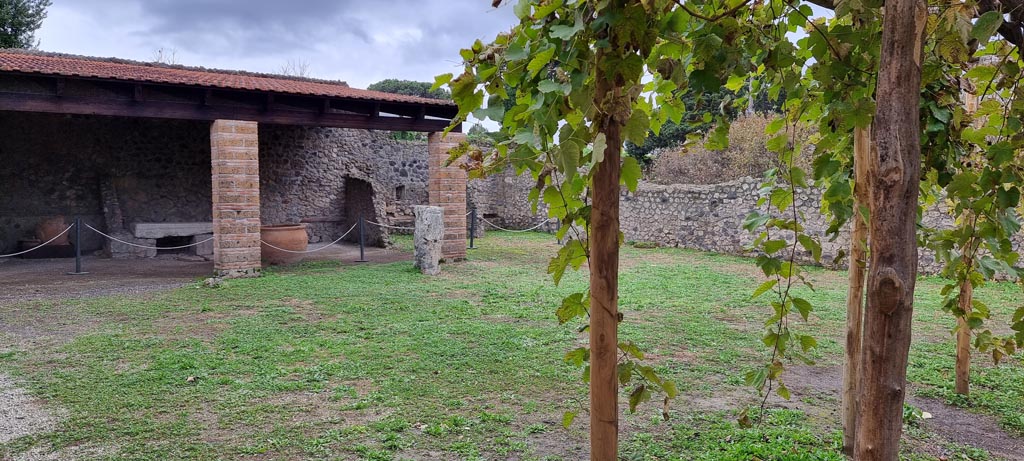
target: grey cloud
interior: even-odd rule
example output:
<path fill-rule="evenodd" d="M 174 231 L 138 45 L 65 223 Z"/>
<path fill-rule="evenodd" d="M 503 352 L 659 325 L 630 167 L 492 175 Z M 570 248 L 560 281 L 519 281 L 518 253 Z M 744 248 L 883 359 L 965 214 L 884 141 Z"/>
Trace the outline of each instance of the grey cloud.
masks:
<path fill-rule="evenodd" d="M 54 0 L 54 5 L 92 19 L 100 28 L 108 50 L 144 50 L 128 52 L 144 56 L 159 48 L 177 49 L 187 60 L 184 64 L 269 71 L 291 59 L 309 60 L 314 76 L 360 81 L 391 77 L 430 80 L 434 74 L 453 71 L 459 61 L 458 50 L 472 44 L 475 39 L 489 40 L 516 21 L 510 7 L 492 8 L 489 0 L 125 0 Z M 71 28 L 67 33 L 53 32 L 51 36 L 61 41 L 68 50 L 84 54 L 109 54 L 104 50 L 88 51 L 96 41 L 75 40 L 73 34 L 83 34 L 82 29 Z M 45 22 L 43 28 L 62 26 Z"/>

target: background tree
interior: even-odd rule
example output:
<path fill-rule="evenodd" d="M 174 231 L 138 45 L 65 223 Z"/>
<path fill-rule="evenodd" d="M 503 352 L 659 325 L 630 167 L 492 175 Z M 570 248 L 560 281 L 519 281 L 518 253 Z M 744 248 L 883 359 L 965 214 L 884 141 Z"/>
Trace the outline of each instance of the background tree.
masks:
<path fill-rule="evenodd" d="M 441 88 L 433 89 L 431 83 L 397 79 L 385 79 L 367 86 L 367 89 L 375 91 L 434 99 L 439 99 L 450 100 L 451 98 L 449 91 Z M 426 139 L 426 133 L 407 131 L 392 131 L 391 136 L 395 139 L 405 141 L 421 141 Z"/>
<path fill-rule="evenodd" d="M 180 64 L 177 54 L 177 49 L 173 48 L 160 48 L 153 52 L 152 62 L 161 64 L 174 65 Z"/>
<path fill-rule="evenodd" d="M 34 48 L 39 44 L 35 37 L 35 33 L 41 26 L 47 14 L 46 9 L 51 5 L 51 0 L 0 0 L 0 48 Z"/>
<path fill-rule="evenodd" d="M 301 59 L 288 59 L 286 63 L 280 67 L 278 72 L 282 75 L 301 77 L 309 77 L 311 67 L 308 61 Z"/>
<path fill-rule="evenodd" d="M 738 108 L 733 102 L 737 97 L 746 95 L 750 87 L 742 87 L 737 91 L 733 91 L 723 86 L 716 91 L 702 94 L 690 91 L 682 92 L 678 98 L 685 110 L 682 119 L 679 123 L 668 121 L 661 127 L 659 132 L 650 131 L 644 143 L 640 145 L 628 141 L 625 146 L 627 154 L 635 158 L 645 167 L 650 167 L 655 160 L 652 154 L 659 150 L 678 148 L 691 139 L 693 133 L 697 140 L 702 141 L 705 134 L 714 126 L 713 119 L 706 114 L 718 113 L 734 121 L 739 115 L 770 114 L 778 114 L 785 99 L 785 92 L 774 98 L 770 97 L 766 91 L 759 92 L 756 97 L 750 99 L 746 108 Z"/>
<path fill-rule="evenodd" d="M 451 99 L 451 94 L 444 88 L 432 89 L 432 83 L 397 79 L 385 79 L 370 85 L 366 88 L 369 90 L 435 99 Z"/>
<path fill-rule="evenodd" d="M 625 146 L 627 154 L 635 158 L 644 166 L 649 166 L 654 162 L 653 154 L 656 150 L 679 147 L 688 141 L 688 135 L 695 134 L 700 138 L 714 126 L 713 119 L 705 119 L 705 113 L 720 112 L 731 120 L 737 116 L 738 111 L 730 102 L 735 95 L 729 90 L 723 87 L 719 91 L 705 94 L 699 94 L 692 92 L 683 92 L 679 98 L 680 102 L 686 110 L 679 124 L 669 120 L 656 135 L 653 131 L 648 133 L 647 139 L 640 145 L 628 141 Z"/>

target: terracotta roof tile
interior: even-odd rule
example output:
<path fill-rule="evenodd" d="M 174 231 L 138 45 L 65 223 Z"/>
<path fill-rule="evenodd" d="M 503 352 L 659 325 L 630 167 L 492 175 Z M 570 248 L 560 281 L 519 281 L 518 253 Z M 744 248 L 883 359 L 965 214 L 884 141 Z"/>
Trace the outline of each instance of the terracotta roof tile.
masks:
<path fill-rule="evenodd" d="M 235 71 L 199 68 L 130 61 L 113 58 L 101 58 L 5 49 L 0 49 L 0 72 L 7 72 L 104 79 L 138 82 L 270 92 L 276 93 L 402 103 L 421 104 L 436 106 L 453 106 L 452 101 L 424 98 L 351 88 L 344 82 Z"/>

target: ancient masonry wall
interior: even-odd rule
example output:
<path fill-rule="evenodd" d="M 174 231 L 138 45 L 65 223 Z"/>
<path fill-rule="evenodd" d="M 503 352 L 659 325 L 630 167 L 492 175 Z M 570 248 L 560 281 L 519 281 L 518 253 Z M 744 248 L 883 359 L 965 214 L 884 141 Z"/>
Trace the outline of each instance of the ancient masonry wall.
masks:
<path fill-rule="evenodd" d="M 185 222 L 212 222 L 210 123 L 200 122 L 16 113 L 0 113 L 0 254 L 14 251 L 20 240 L 32 238 L 36 225 L 46 218 L 62 214 L 70 222 L 76 215 L 94 227 L 124 236 L 134 223 Z M 307 222 L 312 242 L 334 239 L 351 226 L 351 207 L 361 210 L 368 218 L 387 224 L 412 225 L 412 205 L 427 204 L 427 142 L 395 141 L 389 132 L 259 125 L 260 215 L 263 224 Z M 102 238 L 85 231 L 83 247 L 87 252 L 103 248 Z M 386 239 L 372 226 L 367 228 L 373 242 L 382 244 Z M 356 182 L 358 192 L 346 195 L 346 184 Z"/>
<path fill-rule="evenodd" d="M 287 223 L 304 222 L 308 224 L 312 242 L 332 241 L 349 229 L 360 212 L 365 218 L 392 225 L 411 226 L 414 221 L 412 206 L 428 204 L 427 180 L 428 176 L 428 150 L 426 141 L 397 141 L 390 133 L 347 129 L 290 127 L 263 125 L 260 132 L 260 164 L 263 223 Z M 383 243 L 379 229 L 369 225 L 366 230 L 372 241 Z M 346 190 L 346 184 L 355 185 L 354 190 Z M 367 191 L 372 191 L 372 197 L 367 197 Z"/>
<path fill-rule="evenodd" d="M 756 236 L 742 228 L 743 219 L 757 207 L 757 192 L 761 180 L 753 178 L 744 178 L 739 180 L 713 185 L 660 185 L 642 182 L 635 193 L 623 192 L 621 198 L 621 227 L 627 241 L 650 242 L 663 246 L 679 247 L 737 255 L 751 255 L 747 249 Z M 518 176 L 511 172 L 506 172 L 489 179 L 494 186 L 488 190 L 493 195 L 487 198 L 496 221 L 515 228 L 522 228 L 543 218 L 532 213 L 527 197 L 534 181 L 528 176 Z M 822 261 L 828 265 L 840 251 L 849 252 L 849 235 L 845 229 L 833 242 L 824 236 L 828 225 L 820 210 L 820 191 L 809 189 L 798 191 L 794 204 L 805 216 L 804 226 L 807 232 L 818 237 L 822 244 Z M 953 223 L 952 218 L 939 206 L 927 210 L 922 221 L 923 226 L 935 228 L 950 227 Z M 921 272 L 935 273 L 942 269 L 932 253 L 922 248 L 919 261 Z M 1019 252 L 1024 246 L 1024 232 L 1012 239 Z M 801 252 L 800 257 L 805 261 L 811 260 L 809 254 Z"/>

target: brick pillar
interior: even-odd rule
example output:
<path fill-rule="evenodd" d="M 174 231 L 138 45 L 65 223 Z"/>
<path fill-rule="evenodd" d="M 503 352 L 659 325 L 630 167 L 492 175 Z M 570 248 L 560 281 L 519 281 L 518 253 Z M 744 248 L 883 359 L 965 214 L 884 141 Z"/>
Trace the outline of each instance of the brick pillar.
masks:
<path fill-rule="evenodd" d="M 444 167 L 449 155 L 449 151 L 467 138 L 461 133 L 449 133 L 443 140 L 441 132 L 433 132 L 428 135 L 429 165 L 429 205 L 443 207 L 445 231 L 441 257 L 446 261 L 455 261 L 465 259 L 466 255 L 467 223 L 466 210 L 467 190 L 467 173 L 459 167 Z"/>
<path fill-rule="evenodd" d="M 245 277 L 258 275 L 261 267 L 258 144 L 257 122 L 226 120 L 215 120 L 211 127 L 212 193 L 214 269 L 217 275 L 227 277 Z"/>

